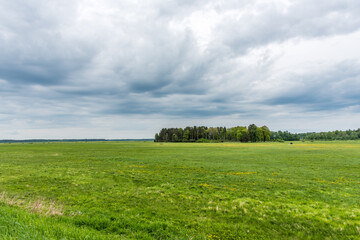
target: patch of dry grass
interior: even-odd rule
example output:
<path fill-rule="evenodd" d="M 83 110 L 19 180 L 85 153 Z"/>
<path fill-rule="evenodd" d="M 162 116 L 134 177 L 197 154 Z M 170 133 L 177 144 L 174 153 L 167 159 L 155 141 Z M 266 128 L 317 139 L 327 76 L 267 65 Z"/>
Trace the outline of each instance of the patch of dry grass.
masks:
<path fill-rule="evenodd" d="M 6 192 L 2 192 L 1 194 L 0 192 L 0 203 L 11 206 L 16 206 L 25 209 L 29 210 L 29 211 L 43 215 L 50 216 L 55 216 L 55 215 L 59 216 L 64 215 L 63 208 L 61 205 L 57 204 L 53 201 L 48 201 L 45 199 L 27 199 L 16 196 L 9 196 Z"/>

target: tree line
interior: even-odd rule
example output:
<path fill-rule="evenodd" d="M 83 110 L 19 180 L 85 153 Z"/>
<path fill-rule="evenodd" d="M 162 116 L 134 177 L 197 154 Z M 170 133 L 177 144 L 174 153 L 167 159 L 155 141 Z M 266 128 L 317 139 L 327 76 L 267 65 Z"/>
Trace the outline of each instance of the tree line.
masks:
<path fill-rule="evenodd" d="M 311 141 L 316 140 L 329 140 L 327 141 L 336 140 L 356 140 L 360 139 L 360 128 L 356 130 L 348 130 L 342 131 L 340 130 L 324 132 L 320 132 L 298 133 L 291 133 L 287 131 L 282 132 L 282 131 L 275 132 L 271 132 L 271 137 L 270 137 L 272 141 L 290 141 L 307 140 Z"/>
<path fill-rule="evenodd" d="M 222 142 L 227 141 L 250 142 L 282 141 L 304 141 L 325 140 L 329 141 L 334 140 L 356 140 L 360 139 L 360 128 L 356 130 L 346 130 L 344 131 L 340 130 L 324 132 L 293 133 L 286 131 L 270 131 L 267 126 L 258 127 L 254 124 L 250 124 L 248 127 L 244 126 L 238 126 L 230 128 L 222 127 L 214 127 L 198 126 L 182 128 L 163 128 L 160 132 L 155 134 L 155 142 Z"/>
<path fill-rule="evenodd" d="M 261 142 L 270 141 L 271 137 L 271 132 L 267 126 L 258 127 L 254 124 L 252 124 L 247 127 L 245 126 L 239 126 L 230 128 L 222 127 L 214 127 L 198 126 L 182 128 L 163 128 L 160 132 L 155 134 L 155 142 L 208 142 L 212 141 L 219 142 L 229 141 L 252 142 Z"/>

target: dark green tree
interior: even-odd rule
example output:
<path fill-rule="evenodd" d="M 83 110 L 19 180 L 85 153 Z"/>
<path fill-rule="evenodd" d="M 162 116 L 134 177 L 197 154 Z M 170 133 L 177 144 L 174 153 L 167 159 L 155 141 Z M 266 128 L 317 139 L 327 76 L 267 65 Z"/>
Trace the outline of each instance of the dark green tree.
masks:
<path fill-rule="evenodd" d="M 260 136 L 258 127 L 254 124 L 252 124 L 248 126 L 249 141 L 253 142 L 257 142 L 260 141 Z"/>
<path fill-rule="evenodd" d="M 183 139 L 183 141 L 189 141 L 190 135 L 190 130 L 186 129 L 184 132 Z"/>

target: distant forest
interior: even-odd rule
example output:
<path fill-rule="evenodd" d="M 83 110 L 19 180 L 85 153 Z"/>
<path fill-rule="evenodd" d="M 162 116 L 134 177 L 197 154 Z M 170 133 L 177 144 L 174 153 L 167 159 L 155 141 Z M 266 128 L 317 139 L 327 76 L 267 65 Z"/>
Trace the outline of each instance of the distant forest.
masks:
<path fill-rule="evenodd" d="M 347 130 L 343 131 L 339 130 L 326 132 L 321 132 L 315 133 L 317 132 L 303 133 L 291 133 L 287 131 L 282 132 L 282 131 L 275 132 L 271 132 L 271 140 L 297 141 L 302 140 L 311 140 L 309 141 L 318 140 L 330 140 L 328 141 L 335 140 L 356 140 L 360 139 L 360 128 L 356 130 Z"/>
<path fill-rule="evenodd" d="M 212 127 L 198 126 L 182 128 L 163 128 L 160 132 L 155 134 L 155 142 L 220 142 L 229 141 L 248 142 L 287 141 L 294 141 L 307 140 L 311 141 L 316 140 L 355 140 L 360 139 L 360 128 L 356 130 L 349 130 L 343 131 L 339 130 L 326 132 L 296 133 L 291 133 L 287 131 L 270 131 L 267 126 L 258 127 L 254 124 L 247 126 L 239 126 L 230 128 L 222 127 Z"/>
<path fill-rule="evenodd" d="M 254 124 L 252 124 L 247 127 L 239 126 L 230 128 L 222 127 L 209 127 L 201 126 L 187 127 L 183 129 L 181 128 L 163 128 L 160 133 L 156 133 L 155 138 L 155 142 L 198 142 L 221 141 L 229 141 L 252 142 L 263 142 L 271 140 L 271 133 L 268 127 L 264 126 L 258 127 Z"/>

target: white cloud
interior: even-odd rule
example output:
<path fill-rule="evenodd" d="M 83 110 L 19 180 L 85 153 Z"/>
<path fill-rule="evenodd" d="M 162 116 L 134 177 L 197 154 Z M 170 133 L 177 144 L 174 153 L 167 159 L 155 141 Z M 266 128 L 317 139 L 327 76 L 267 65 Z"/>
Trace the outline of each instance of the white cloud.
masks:
<path fill-rule="evenodd" d="M 145 2 L 104 0 L 51 2 L 43 0 L 25 1 L 0 1 L 0 109 L 0 130 L 5 138 L 50 137 L 91 136 L 114 138 L 114 134 L 120 138 L 137 137 L 151 137 L 161 124 L 178 126 L 185 122 L 194 125 L 210 124 L 217 125 L 258 123 L 272 126 L 277 129 L 291 129 L 304 123 L 296 120 L 301 113 L 313 122 L 313 130 L 323 126 L 338 128 L 345 126 L 355 128 L 359 110 L 356 89 L 360 88 L 360 53 L 357 45 L 360 39 L 360 3 L 355 0 L 312 1 L 308 0 L 286 1 L 244 1 L 240 0 L 220 1 L 165 1 L 154 0 Z M 339 120 L 338 127 L 332 119 L 329 124 L 314 119 L 325 114 Z M 336 117 L 339 112 L 354 119 Z M 129 128 L 128 121 L 135 123 Z M 309 124 L 302 129 L 311 129 Z"/>

